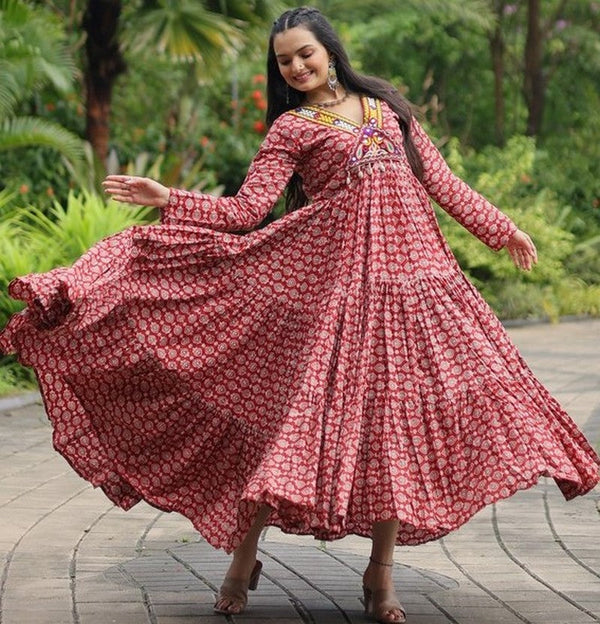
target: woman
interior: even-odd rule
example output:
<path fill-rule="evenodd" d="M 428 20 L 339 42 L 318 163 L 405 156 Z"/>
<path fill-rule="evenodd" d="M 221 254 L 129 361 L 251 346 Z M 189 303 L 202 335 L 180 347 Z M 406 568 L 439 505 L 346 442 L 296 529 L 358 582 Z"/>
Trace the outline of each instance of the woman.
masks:
<path fill-rule="evenodd" d="M 161 225 L 131 228 L 98 244 L 71 268 L 14 280 L 10 293 L 30 304 L 3 332 L 0 343 L 36 369 L 55 433 L 55 445 L 81 473 L 125 509 L 143 498 L 155 506 L 187 515 L 207 541 L 234 554 L 214 608 L 218 613 L 241 613 L 258 579 L 257 540 L 264 524 L 330 541 L 350 533 L 372 537 L 371 557 L 363 578 L 366 611 L 380 622 L 403 622 L 406 615 L 394 592 L 391 573 L 394 544 L 414 544 L 438 538 L 457 528 L 482 507 L 536 483 L 541 474 L 553 477 L 567 498 L 586 493 L 597 484 L 599 459 L 564 411 L 532 375 L 493 314 L 461 272 L 438 227 L 429 196 L 495 251 L 505 247 L 517 266 L 528 271 L 537 260 L 534 244 L 505 215 L 454 176 L 412 115 L 408 104 L 387 82 L 354 73 L 338 37 L 317 9 L 303 8 L 286 11 L 273 25 L 268 54 L 268 133 L 237 196 L 219 198 L 168 188 L 151 179 L 109 175 L 104 187 L 116 200 L 161 207 Z M 286 186 L 289 214 L 265 228 L 239 236 L 262 221 Z"/>

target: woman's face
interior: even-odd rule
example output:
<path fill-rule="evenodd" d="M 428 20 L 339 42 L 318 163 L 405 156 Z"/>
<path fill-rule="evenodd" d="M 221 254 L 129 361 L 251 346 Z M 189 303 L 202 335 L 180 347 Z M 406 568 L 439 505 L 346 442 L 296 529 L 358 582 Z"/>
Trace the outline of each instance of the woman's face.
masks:
<path fill-rule="evenodd" d="M 316 38 L 313 33 L 305 28 L 299 26 L 288 29 L 274 36 L 273 45 L 280 72 L 287 84 L 297 90 L 307 94 L 321 92 L 331 95 L 327 82 L 329 55 L 327 50 Z"/>

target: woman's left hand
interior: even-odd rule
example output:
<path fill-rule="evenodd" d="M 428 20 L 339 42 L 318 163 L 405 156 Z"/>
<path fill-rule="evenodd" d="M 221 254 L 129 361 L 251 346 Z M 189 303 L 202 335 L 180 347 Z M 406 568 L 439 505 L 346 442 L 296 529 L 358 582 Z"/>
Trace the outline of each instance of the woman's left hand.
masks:
<path fill-rule="evenodd" d="M 508 241 L 506 247 L 516 267 L 525 270 L 530 270 L 537 261 L 537 251 L 535 246 L 530 237 L 524 231 L 517 230 Z"/>
<path fill-rule="evenodd" d="M 121 202 L 150 206 L 163 207 L 167 204 L 169 197 L 169 189 L 160 183 L 150 178 L 136 176 L 118 175 L 110 175 L 105 178 L 102 184 L 106 193 L 111 195 L 114 200 Z"/>

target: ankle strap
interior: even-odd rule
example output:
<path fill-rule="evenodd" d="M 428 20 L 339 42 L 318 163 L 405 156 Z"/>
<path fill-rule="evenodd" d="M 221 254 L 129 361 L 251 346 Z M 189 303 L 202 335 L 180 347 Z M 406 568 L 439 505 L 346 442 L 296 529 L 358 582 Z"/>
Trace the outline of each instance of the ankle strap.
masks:
<path fill-rule="evenodd" d="M 386 567 L 393 567 L 393 562 L 391 563 L 386 563 L 373 559 L 373 557 L 369 557 L 370 561 L 375 564 Z"/>

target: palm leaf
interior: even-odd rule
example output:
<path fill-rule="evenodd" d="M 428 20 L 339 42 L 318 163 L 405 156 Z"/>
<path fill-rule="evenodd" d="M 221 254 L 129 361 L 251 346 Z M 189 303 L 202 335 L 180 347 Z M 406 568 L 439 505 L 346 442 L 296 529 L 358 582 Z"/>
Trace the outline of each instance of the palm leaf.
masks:
<path fill-rule="evenodd" d="M 141 11 L 136 25 L 135 32 L 131 32 L 129 44 L 134 52 L 152 49 L 167 54 L 175 60 L 198 63 L 208 69 L 214 65 L 218 65 L 223 55 L 238 48 L 242 40 L 241 31 L 219 15 L 205 9 L 201 3 L 188 1 L 177 3 L 160 0 L 151 7 Z"/>
<path fill-rule="evenodd" d="M 20 89 L 18 84 L 9 65 L 6 63 L 0 60 L 0 121 L 11 115 L 18 101 L 18 97 Z"/>
<path fill-rule="evenodd" d="M 6 119 L 0 126 L 0 151 L 18 147 L 38 145 L 52 147 L 74 164 L 82 164 L 84 157 L 84 143 L 79 137 L 59 125 L 46 120 L 32 117 L 17 117 L 10 119 Z"/>
<path fill-rule="evenodd" d="M 10 70 L 20 87 L 21 91 L 42 86 L 49 83 L 61 91 L 67 91 L 71 86 L 72 80 L 76 73 L 76 65 L 67 47 L 63 30 L 59 19 L 49 11 L 38 8 L 34 9 L 23 2 L 12 0 L 0 0 L 0 37 L 3 45 L 0 45 L 0 59 Z"/>

